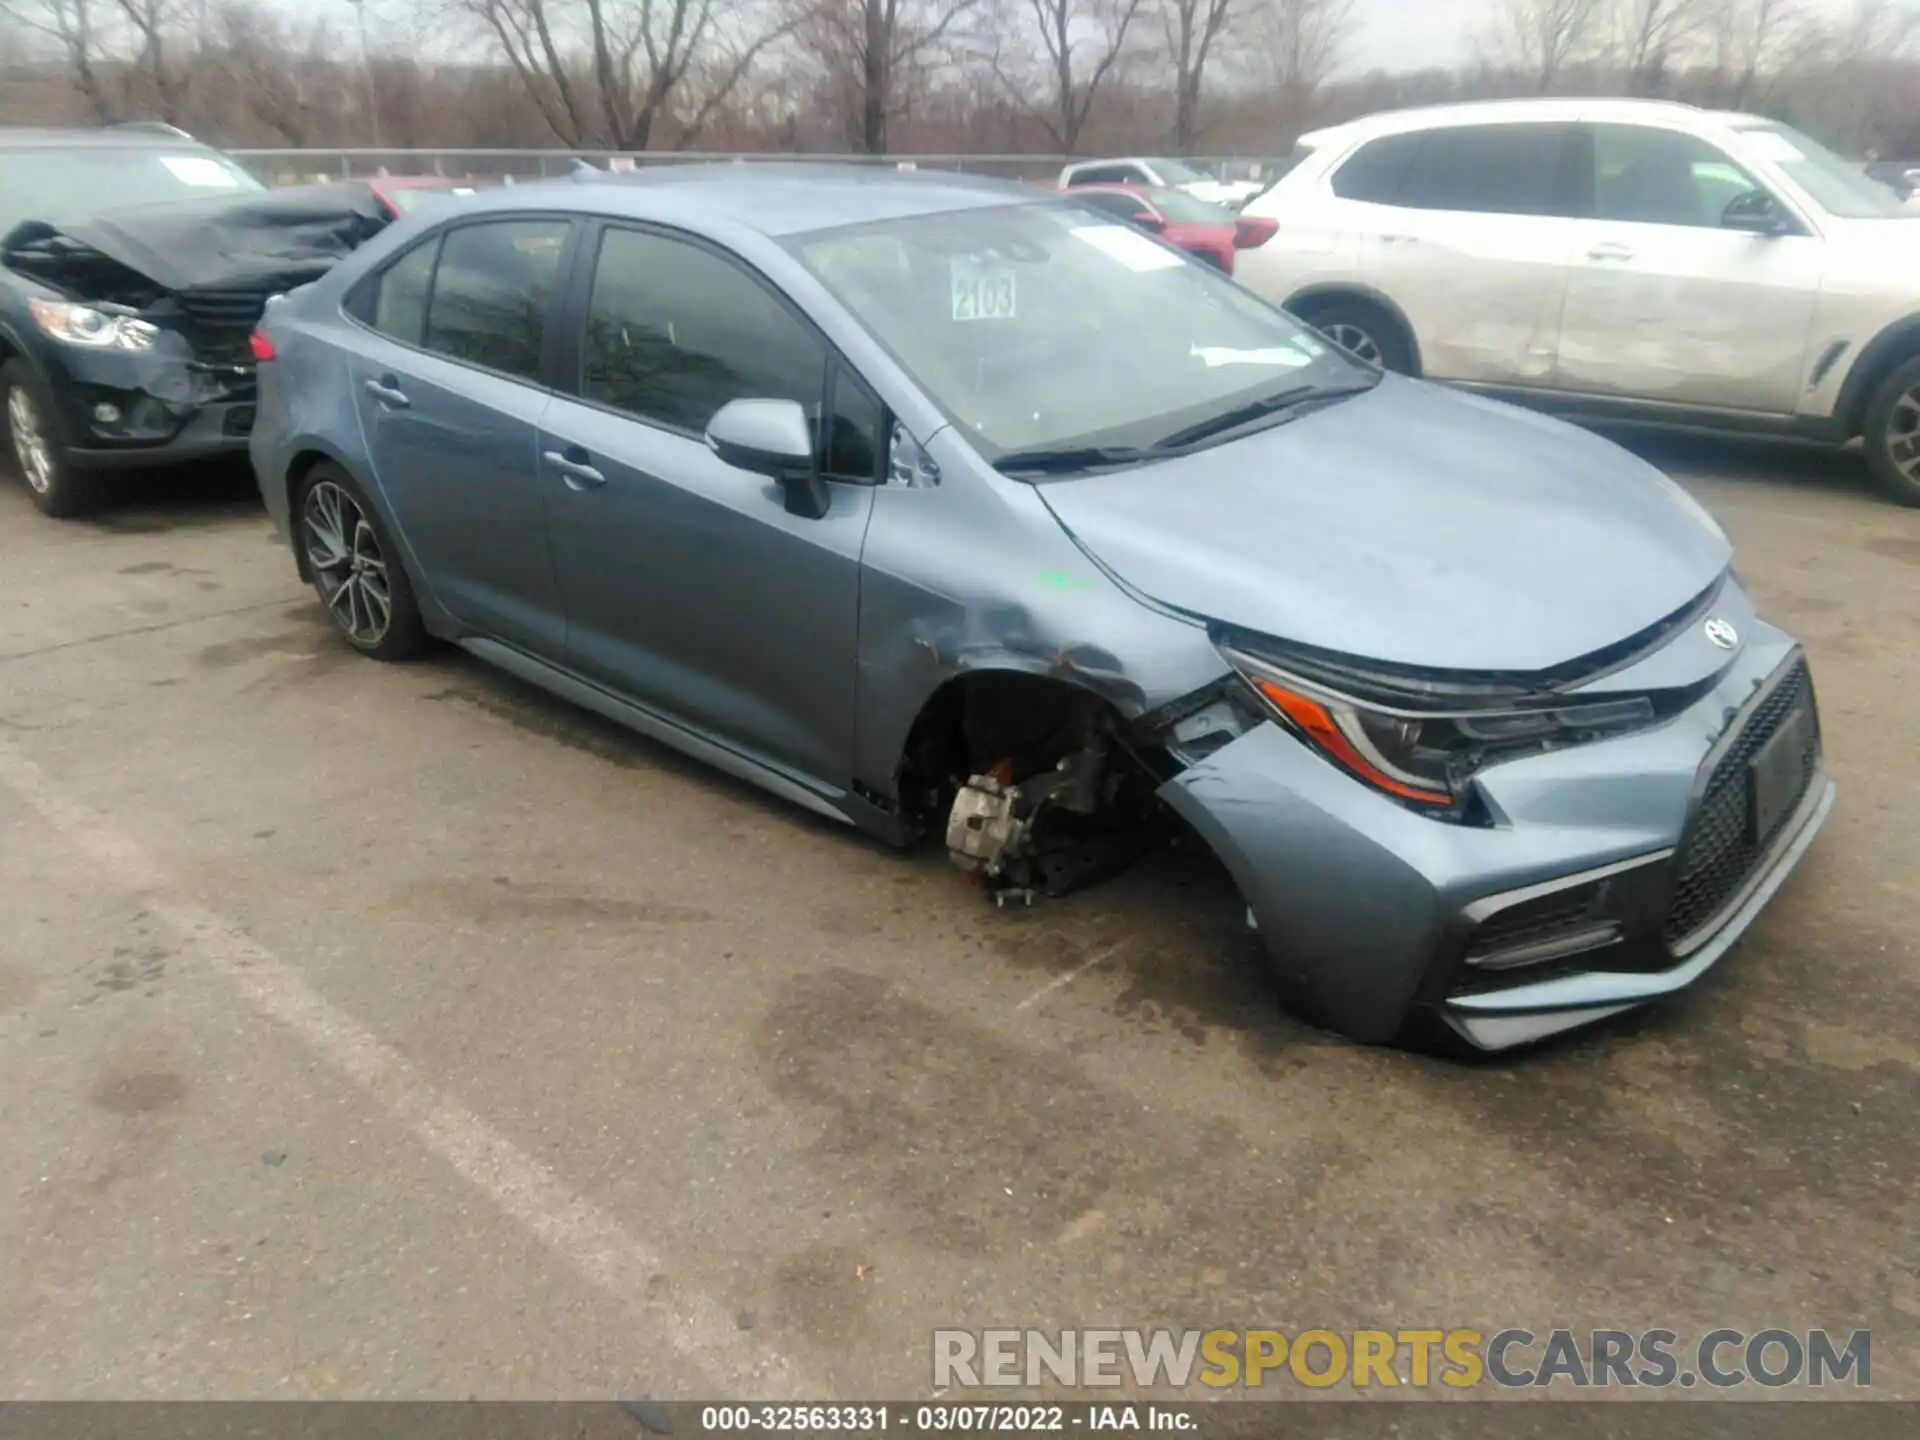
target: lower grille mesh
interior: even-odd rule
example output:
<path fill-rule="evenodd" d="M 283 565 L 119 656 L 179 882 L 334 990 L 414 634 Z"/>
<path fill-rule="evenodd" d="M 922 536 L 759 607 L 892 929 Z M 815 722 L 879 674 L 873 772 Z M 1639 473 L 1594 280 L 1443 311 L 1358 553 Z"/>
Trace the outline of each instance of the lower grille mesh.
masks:
<path fill-rule="evenodd" d="M 1670 947 L 1681 948 L 1730 901 L 1748 879 L 1798 805 L 1819 766 L 1820 749 L 1811 678 L 1804 660 L 1799 660 L 1747 719 L 1740 734 L 1717 762 L 1705 788 L 1681 852 L 1673 895 L 1663 928 L 1663 938 Z M 1802 731 L 1799 784 L 1792 803 L 1783 807 L 1768 834 L 1755 835 L 1748 775 L 1751 761 L 1781 729 L 1803 712 L 1809 719 Z"/>

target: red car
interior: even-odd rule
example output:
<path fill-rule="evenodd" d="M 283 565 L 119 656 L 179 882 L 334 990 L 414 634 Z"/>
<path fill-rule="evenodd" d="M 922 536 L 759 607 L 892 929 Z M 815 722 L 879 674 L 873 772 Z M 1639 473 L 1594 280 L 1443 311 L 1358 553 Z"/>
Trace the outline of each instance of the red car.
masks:
<path fill-rule="evenodd" d="M 412 212 L 435 195 L 471 195 L 476 188 L 471 181 L 435 176 L 394 176 L 382 174 L 371 178 L 367 182 L 395 220 Z"/>
<path fill-rule="evenodd" d="M 1236 252 L 1263 245 L 1277 231 L 1277 220 L 1242 216 L 1177 189 L 1131 185 L 1076 185 L 1067 190 L 1075 199 L 1159 235 L 1163 240 L 1233 274 Z"/>

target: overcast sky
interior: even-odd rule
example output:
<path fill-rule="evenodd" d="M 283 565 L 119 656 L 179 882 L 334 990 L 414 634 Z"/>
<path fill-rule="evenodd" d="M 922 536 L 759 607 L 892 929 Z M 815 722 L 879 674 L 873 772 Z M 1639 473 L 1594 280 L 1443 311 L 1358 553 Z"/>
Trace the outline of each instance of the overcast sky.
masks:
<path fill-rule="evenodd" d="M 1467 57 L 1470 32 L 1484 23 L 1491 0 L 1359 0 L 1357 33 L 1349 63 L 1355 69 L 1409 69 L 1432 65 L 1447 66 Z"/>
<path fill-rule="evenodd" d="M 1348 69 L 1413 69 L 1428 66 L 1449 66 L 1469 58 L 1474 33 L 1484 28 L 1497 0 L 1357 0 L 1358 30 L 1348 58 Z M 1851 8 L 1855 0 L 1810 0 L 1809 8 L 1840 14 Z"/>

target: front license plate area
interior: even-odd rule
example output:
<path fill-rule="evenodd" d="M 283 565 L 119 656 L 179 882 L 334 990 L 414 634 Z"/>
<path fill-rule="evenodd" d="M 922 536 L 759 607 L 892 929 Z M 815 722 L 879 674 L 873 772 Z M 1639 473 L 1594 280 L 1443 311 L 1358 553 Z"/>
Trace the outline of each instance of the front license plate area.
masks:
<path fill-rule="evenodd" d="M 1812 718 L 1804 707 L 1796 710 L 1749 763 L 1751 844 L 1764 844 L 1800 797 L 1805 783 L 1804 760 Z"/>

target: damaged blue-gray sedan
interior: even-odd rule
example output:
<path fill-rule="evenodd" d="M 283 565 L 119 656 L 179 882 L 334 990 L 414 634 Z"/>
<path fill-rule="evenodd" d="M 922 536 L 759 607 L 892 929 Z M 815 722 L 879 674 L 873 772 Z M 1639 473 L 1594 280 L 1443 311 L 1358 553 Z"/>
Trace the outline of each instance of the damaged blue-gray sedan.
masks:
<path fill-rule="evenodd" d="M 436 637 L 823 814 L 904 843 L 931 832 L 999 898 L 1061 892 L 1117 870 L 1175 829 L 1199 835 L 1233 875 L 1291 999 L 1310 1017 L 1366 1042 L 1448 1039 L 1491 1050 L 1521 1044 L 1679 992 L 1720 959 L 1794 868 L 1832 806 L 1809 667 L 1795 641 L 1758 618 L 1715 522 L 1658 472 L 1609 443 L 1543 418 L 1379 373 L 1150 235 L 1060 198 L 961 178 L 730 165 L 522 187 L 400 225 L 269 309 L 254 342 L 262 383 L 252 453 L 269 508 L 346 642 L 374 658 L 403 659 Z"/>

